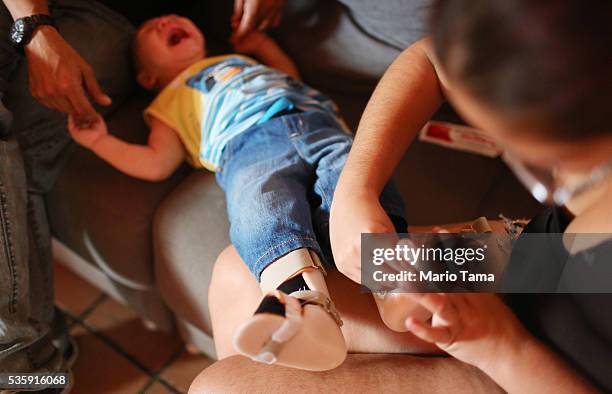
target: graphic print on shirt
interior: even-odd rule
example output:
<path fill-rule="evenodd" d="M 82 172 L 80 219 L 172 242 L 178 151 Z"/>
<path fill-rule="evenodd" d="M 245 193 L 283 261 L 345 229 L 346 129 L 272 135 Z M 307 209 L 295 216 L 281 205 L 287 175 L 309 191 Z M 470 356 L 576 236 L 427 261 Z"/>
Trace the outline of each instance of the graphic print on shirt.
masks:
<path fill-rule="evenodd" d="M 242 73 L 249 68 L 256 68 L 261 67 L 257 64 L 253 64 L 239 58 L 231 58 L 224 61 L 204 68 L 186 80 L 187 85 L 204 93 L 210 93 L 215 86 L 219 83 L 228 83 L 233 77 Z"/>

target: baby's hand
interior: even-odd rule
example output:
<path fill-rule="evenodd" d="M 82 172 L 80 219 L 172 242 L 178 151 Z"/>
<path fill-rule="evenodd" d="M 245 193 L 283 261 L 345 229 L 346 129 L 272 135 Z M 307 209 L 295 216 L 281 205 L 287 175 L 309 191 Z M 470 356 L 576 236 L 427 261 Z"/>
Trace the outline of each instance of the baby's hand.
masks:
<path fill-rule="evenodd" d="M 435 344 L 440 348 L 461 361 L 474 365 L 482 369 L 487 363 L 494 362 L 496 357 L 502 352 L 508 352 L 524 345 L 531 337 L 512 312 L 500 299 L 496 294 L 454 294 L 436 293 L 416 294 L 408 295 L 434 314 L 431 323 L 423 322 L 410 318 L 406 320 L 406 326 L 413 334 L 422 339 Z"/>
<path fill-rule="evenodd" d="M 91 150 L 97 141 L 98 142 L 102 137 L 108 134 L 106 124 L 103 118 L 98 114 L 93 123 L 89 124 L 77 124 L 72 115 L 68 115 L 68 130 L 73 139 L 79 144 Z"/>
<path fill-rule="evenodd" d="M 259 31 L 254 31 L 244 36 L 240 37 L 233 35 L 230 41 L 235 51 L 239 53 L 250 54 L 254 54 L 258 49 L 262 43 L 270 38 L 264 33 Z"/>

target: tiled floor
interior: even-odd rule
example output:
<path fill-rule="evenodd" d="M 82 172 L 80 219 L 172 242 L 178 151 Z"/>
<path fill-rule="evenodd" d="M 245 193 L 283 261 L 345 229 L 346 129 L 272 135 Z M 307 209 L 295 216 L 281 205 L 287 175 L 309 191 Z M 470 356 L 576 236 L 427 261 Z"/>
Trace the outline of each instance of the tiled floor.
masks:
<path fill-rule="evenodd" d="M 118 393 L 122 394 L 139 393 L 182 393 L 186 392 L 193 378 L 203 369 L 210 365 L 213 361 L 203 355 L 192 355 L 187 353 L 177 334 L 151 331 L 146 329 L 137 315 L 127 307 L 115 301 L 77 276 L 59 263 L 55 263 L 56 303 L 68 315 L 71 333 L 75 338 L 79 347 L 79 355 L 73 369 L 75 384 L 72 394 Z"/>

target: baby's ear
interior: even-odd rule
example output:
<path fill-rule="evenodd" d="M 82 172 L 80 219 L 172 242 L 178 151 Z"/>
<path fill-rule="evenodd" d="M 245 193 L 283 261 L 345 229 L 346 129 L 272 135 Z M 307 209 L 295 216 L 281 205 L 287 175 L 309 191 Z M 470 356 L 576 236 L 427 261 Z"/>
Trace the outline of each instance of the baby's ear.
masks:
<path fill-rule="evenodd" d="M 153 74 L 146 70 L 142 70 L 138 72 L 137 77 L 137 81 L 140 86 L 148 90 L 153 90 L 157 82 L 157 77 L 153 75 Z"/>

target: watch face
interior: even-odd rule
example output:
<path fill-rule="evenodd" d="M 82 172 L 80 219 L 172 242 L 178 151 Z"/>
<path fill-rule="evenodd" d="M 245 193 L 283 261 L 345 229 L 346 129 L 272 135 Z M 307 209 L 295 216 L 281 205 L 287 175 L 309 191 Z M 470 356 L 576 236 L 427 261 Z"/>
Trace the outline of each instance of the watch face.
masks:
<path fill-rule="evenodd" d="M 18 19 L 20 20 L 15 21 L 15 22 L 12 27 L 10 33 L 10 37 L 14 44 L 21 44 L 25 38 L 26 24 L 24 20 Z"/>

